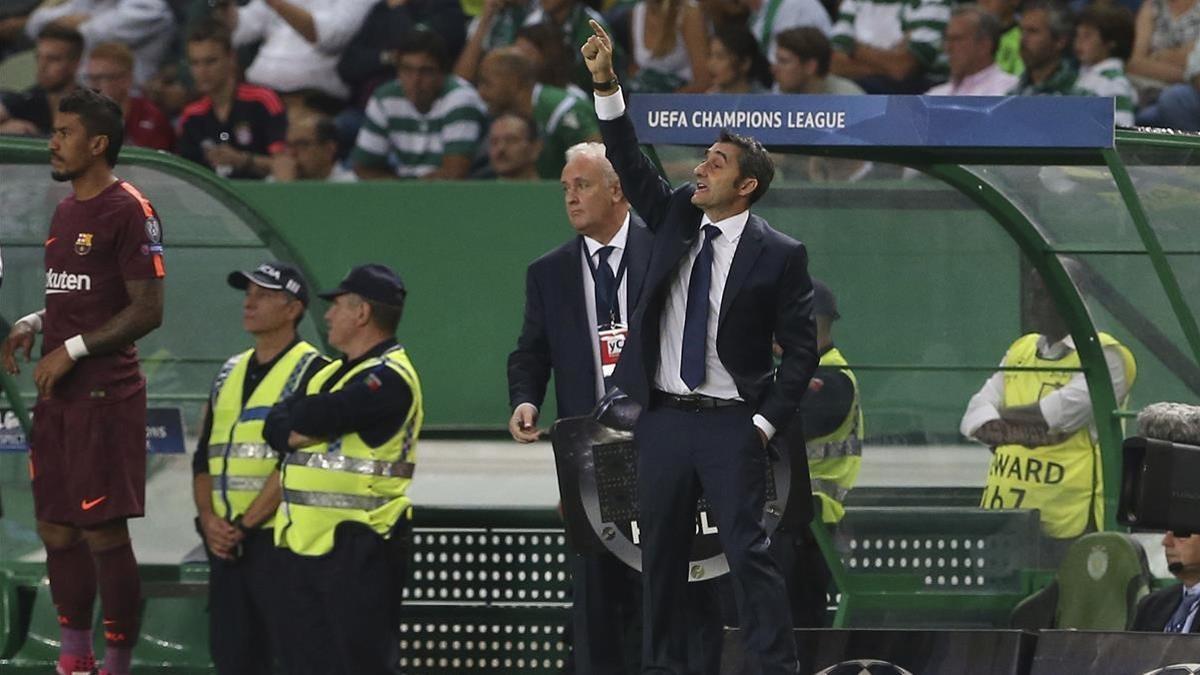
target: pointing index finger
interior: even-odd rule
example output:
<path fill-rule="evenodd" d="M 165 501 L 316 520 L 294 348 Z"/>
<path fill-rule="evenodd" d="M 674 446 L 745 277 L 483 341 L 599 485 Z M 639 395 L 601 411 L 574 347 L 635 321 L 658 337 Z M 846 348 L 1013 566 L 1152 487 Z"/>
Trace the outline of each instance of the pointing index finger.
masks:
<path fill-rule="evenodd" d="M 589 19 L 589 23 L 595 35 L 606 45 L 610 44 L 609 37 L 603 27 L 594 19 Z"/>

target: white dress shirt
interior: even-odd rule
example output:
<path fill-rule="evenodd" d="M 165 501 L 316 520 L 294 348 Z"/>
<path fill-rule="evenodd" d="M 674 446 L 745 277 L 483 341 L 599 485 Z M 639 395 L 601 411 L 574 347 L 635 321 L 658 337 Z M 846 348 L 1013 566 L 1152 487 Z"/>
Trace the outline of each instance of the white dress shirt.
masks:
<path fill-rule="evenodd" d="M 744 211 L 714 224 L 706 214 L 702 219 L 700 232 L 691 248 L 679 265 L 659 320 L 660 340 L 660 351 L 654 387 L 667 393 L 679 395 L 697 394 L 723 399 L 741 399 L 732 376 L 718 358 L 716 343 L 719 315 L 725 285 L 736 248 L 749 217 L 749 211 Z M 681 377 L 682 345 L 690 278 L 695 261 L 705 240 L 703 227 L 711 224 L 722 231 L 712 239 L 713 259 L 705 353 L 706 368 L 704 380 L 697 389 L 691 390 Z"/>
<path fill-rule="evenodd" d="M 1018 84 L 1019 78 L 1003 71 L 993 62 L 986 68 L 963 78 L 959 82 L 949 81 L 935 86 L 927 91 L 925 95 L 939 96 L 960 95 L 997 96 L 1005 95 Z"/>
<path fill-rule="evenodd" d="M 1042 414 L 1051 432 L 1070 433 L 1091 424 L 1093 437 L 1096 437 L 1091 399 L 1084 374 L 1077 371 L 1063 387 L 1047 395 L 1038 402 Z M 971 399 L 960 425 L 960 433 L 969 438 L 984 424 L 990 421 L 1001 419 L 1000 410 L 1004 405 L 1004 371 L 996 371 Z M 1103 350 L 1118 404 L 1128 395 L 1128 386 L 1124 360 L 1119 350 L 1114 346 L 1107 346 Z M 1070 336 L 1051 344 L 1042 336 L 1038 338 L 1037 351 L 1040 358 L 1050 360 L 1059 360 L 1075 350 L 1075 344 Z"/>
<path fill-rule="evenodd" d="M 585 305 L 589 329 L 589 338 L 591 343 L 596 383 L 597 401 L 606 393 L 601 365 L 599 343 L 595 332 L 599 324 L 596 311 L 595 294 L 595 285 L 586 256 L 591 257 L 591 265 L 599 266 L 599 250 L 606 245 L 585 235 L 584 244 L 586 253 L 581 252 L 580 263 L 582 269 Z M 607 245 L 614 249 L 607 258 L 607 263 L 615 275 L 624 256 L 631 217 L 627 214 L 621 228 Z M 620 309 L 621 322 L 627 324 L 629 320 L 627 298 L 627 282 L 629 275 L 628 268 L 620 281 L 617 293 L 617 302 Z"/>
<path fill-rule="evenodd" d="M 376 0 L 289 0 L 312 14 L 317 36 L 316 43 L 310 43 L 262 0 L 254 0 L 238 10 L 237 27 L 232 37 L 236 47 L 263 41 L 259 51 L 246 73 L 247 81 L 285 93 L 308 89 L 316 89 L 338 99 L 348 98 L 350 90 L 337 74 L 337 65 L 344 48 L 357 32 Z"/>
<path fill-rule="evenodd" d="M 698 234 L 696 242 L 677 268 L 677 276 L 673 281 L 668 299 L 660 319 L 660 353 L 653 386 L 667 393 L 684 395 L 699 394 L 725 399 L 742 400 L 731 375 L 721 362 L 716 349 L 717 328 L 725 284 L 737 245 L 749 217 L 749 211 L 745 211 L 713 224 L 706 214 L 702 219 L 701 226 L 711 224 L 721 229 L 722 233 L 713 239 L 713 266 L 710 290 L 706 356 L 706 376 L 699 388 L 693 391 L 683 382 L 680 372 L 683 329 L 688 286 L 692 267 L 704 239 L 703 233 Z M 624 101 L 619 87 L 615 93 L 605 96 L 595 93 L 595 107 L 598 118 L 603 121 L 618 119 L 625 111 Z M 763 415 L 755 414 L 753 418 L 754 424 L 769 440 L 777 430 Z"/>

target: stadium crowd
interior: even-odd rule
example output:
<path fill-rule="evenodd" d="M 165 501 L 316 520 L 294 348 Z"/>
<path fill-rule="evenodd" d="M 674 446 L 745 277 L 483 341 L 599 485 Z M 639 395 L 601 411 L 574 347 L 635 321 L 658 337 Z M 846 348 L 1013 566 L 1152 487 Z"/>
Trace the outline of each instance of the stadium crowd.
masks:
<path fill-rule="evenodd" d="M 1060 4 L 1052 0 L 981 0 L 978 5 L 939 0 L 341 0 L 10 0 L 0 6 L 0 134 L 46 135 L 56 101 L 78 85 L 99 89 L 123 105 L 131 143 L 177 153 L 234 179 L 347 181 L 361 179 L 558 178 L 567 146 L 599 138 L 580 50 L 593 19 L 610 28 L 617 42 L 617 70 L 626 92 L 847 94 L 1090 95 L 1115 97 L 1117 125 L 1137 124 L 1200 131 L 1200 1 L 1189 0 L 1103 0 Z M 863 171 L 845 171 L 842 180 L 862 177 Z M 21 78 L 35 83 L 26 89 L 12 86 Z"/>

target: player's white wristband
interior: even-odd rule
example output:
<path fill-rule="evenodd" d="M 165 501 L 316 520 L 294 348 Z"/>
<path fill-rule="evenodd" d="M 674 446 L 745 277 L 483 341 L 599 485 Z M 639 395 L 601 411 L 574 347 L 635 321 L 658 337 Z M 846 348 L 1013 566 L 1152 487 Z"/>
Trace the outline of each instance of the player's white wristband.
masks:
<path fill-rule="evenodd" d="M 26 315 L 17 321 L 18 324 L 25 324 L 31 328 L 34 333 L 41 333 L 43 325 L 43 310 Z"/>
<path fill-rule="evenodd" d="M 84 342 L 82 335 L 77 335 L 66 340 L 64 345 L 68 354 L 73 361 L 77 361 L 81 358 L 88 356 L 89 353 L 86 345 Z"/>

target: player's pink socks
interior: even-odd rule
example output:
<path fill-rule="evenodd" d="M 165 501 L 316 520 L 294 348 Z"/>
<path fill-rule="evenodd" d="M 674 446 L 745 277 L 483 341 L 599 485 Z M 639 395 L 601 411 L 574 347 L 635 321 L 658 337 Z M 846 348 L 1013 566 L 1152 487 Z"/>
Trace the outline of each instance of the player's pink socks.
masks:
<path fill-rule="evenodd" d="M 97 588 L 97 580 L 92 555 L 83 539 L 70 546 L 60 549 L 47 549 L 47 570 L 51 583 L 51 595 L 57 611 L 62 637 L 61 653 L 66 656 L 85 658 L 92 656 L 92 614 Z"/>
<path fill-rule="evenodd" d="M 116 675 L 128 675 L 132 656 L 132 649 L 137 639 L 140 602 L 140 582 L 137 565 L 131 543 L 127 541 L 123 544 L 101 551 L 96 551 L 92 554 L 96 562 L 97 576 L 102 607 L 106 644 L 104 672 Z"/>

